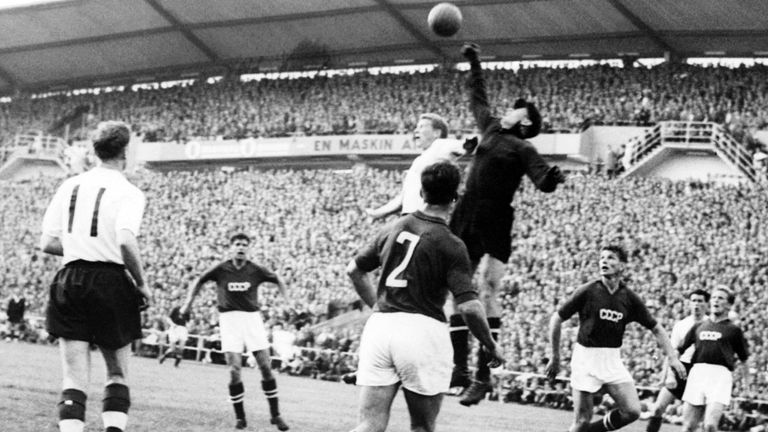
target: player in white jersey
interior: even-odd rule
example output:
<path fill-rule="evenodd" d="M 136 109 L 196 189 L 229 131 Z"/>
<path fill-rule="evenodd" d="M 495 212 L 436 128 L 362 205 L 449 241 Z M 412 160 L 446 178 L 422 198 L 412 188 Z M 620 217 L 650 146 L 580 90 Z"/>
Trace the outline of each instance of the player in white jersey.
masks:
<path fill-rule="evenodd" d="M 647 432 L 659 432 L 662 422 L 662 415 L 668 406 L 676 399 L 682 399 L 687 380 L 680 377 L 667 367 L 665 385 L 660 391 L 651 412 L 646 429 Z M 690 310 L 690 315 L 675 323 L 670 336 L 671 345 L 676 348 L 681 345 L 685 337 L 695 324 L 707 318 L 706 314 L 709 308 L 710 295 L 706 290 L 698 289 L 691 292 L 688 297 L 688 306 Z M 679 358 L 688 373 L 691 368 L 691 362 L 694 350 L 692 345 Z"/>
<path fill-rule="evenodd" d="M 93 140 L 94 150 L 100 161 L 99 166 L 67 180 L 59 187 L 47 209 L 42 224 L 41 248 L 44 252 L 63 257 L 63 268 L 58 271 L 50 288 L 50 296 L 46 313 L 48 333 L 59 338 L 63 371 L 62 393 L 59 405 L 59 431 L 64 432 L 83 432 L 90 364 L 89 344 L 95 344 L 100 350 L 107 365 L 102 417 L 106 432 L 120 432 L 126 428 L 130 396 L 127 380 L 127 366 L 131 341 L 141 338 L 140 309 L 148 306 L 151 293 L 145 281 L 137 239 L 146 201 L 143 193 L 129 182 L 122 173 L 126 166 L 126 152 L 130 138 L 129 126 L 121 122 L 104 122 L 99 124 Z"/>
<path fill-rule="evenodd" d="M 447 122 L 439 115 L 431 113 L 421 114 L 414 133 L 414 140 L 424 149 L 421 155 L 415 158 L 407 172 L 403 181 L 401 192 L 387 203 L 375 209 L 366 209 L 367 214 L 375 220 L 397 212 L 401 214 L 409 214 L 424 208 L 424 202 L 421 196 L 421 173 L 427 167 L 439 162 L 454 162 L 466 153 L 465 144 L 471 145 L 477 141 L 469 140 L 465 141 L 447 138 L 448 132 Z"/>

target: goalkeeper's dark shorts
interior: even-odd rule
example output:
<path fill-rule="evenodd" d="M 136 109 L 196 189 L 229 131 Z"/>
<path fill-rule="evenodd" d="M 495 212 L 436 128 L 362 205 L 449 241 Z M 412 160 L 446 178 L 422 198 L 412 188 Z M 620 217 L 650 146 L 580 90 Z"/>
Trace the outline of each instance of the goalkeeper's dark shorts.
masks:
<path fill-rule="evenodd" d="M 472 200 L 463 196 L 459 200 L 454 211 L 450 224 L 451 231 L 464 242 L 468 250 L 471 262 L 476 265 L 484 255 L 488 254 L 506 264 L 511 254 L 511 231 L 514 218 L 514 209 L 507 203 L 502 203 L 492 200 Z"/>

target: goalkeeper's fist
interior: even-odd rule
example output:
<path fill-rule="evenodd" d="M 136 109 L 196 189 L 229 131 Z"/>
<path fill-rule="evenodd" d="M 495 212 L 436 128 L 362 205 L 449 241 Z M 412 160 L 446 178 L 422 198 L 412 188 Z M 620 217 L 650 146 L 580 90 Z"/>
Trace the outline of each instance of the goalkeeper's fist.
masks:
<path fill-rule="evenodd" d="M 470 61 L 477 60 L 479 56 L 480 49 L 478 45 L 474 43 L 465 43 L 461 49 L 461 54 Z"/>

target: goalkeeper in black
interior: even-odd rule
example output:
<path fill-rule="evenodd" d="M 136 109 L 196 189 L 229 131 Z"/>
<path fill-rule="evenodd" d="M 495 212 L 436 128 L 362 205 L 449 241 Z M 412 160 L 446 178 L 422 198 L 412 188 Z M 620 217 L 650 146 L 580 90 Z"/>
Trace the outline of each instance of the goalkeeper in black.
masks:
<path fill-rule="evenodd" d="M 511 253 L 511 231 L 514 214 L 511 202 L 525 174 L 540 191 L 551 193 L 566 179 L 557 166 L 548 165 L 528 139 L 535 137 L 541 130 L 541 116 L 533 104 L 519 98 L 501 117 L 495 117 L 490 108 L 477 45 L 466 43 L 461 52 L 469 61 L 471 67 L 467 84 L 470 100 L 470 108 L 481 136 L 467 175 L 466 188 L 454 211 L 450 224 L 452 230 L 467 246 L 473 269 L 479 269 L 478 290 L 483 301 L 489 325 L 494 338 L 498 339 L 501 325 L 501 307 L 498 296 L 506 263 Z M 478 403 L 491 389 L 488 355 L 481 349 L 478 354 L 477 369 L 474 382 L 468 376 L 468 330 L 460 314 L 453 314 L 450 318 L 451 335 L 454 351 L 454 370 L 451 387 L 467 387 L 459 403 L 468 406 Z"/>

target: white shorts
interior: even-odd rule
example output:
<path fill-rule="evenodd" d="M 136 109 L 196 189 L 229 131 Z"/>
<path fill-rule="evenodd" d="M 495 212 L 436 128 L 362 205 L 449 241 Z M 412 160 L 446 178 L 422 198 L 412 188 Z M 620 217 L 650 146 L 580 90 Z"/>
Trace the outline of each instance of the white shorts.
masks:
<path fill-rule="evenodd" d="M 577 343 L 573 347 L 571 363 L 571 385 L 574 389 L 591 393 L 597 392 L 605 384 L 634 383 L 633 378 L 624 365 L 620 357 L 620 348 L 601 348 L 585 347 Z"/>
<path fill-rule="evenodd" d="M 403 387 L 415 393 L 430 396 L 448 391 L 453 367 L 453 350 L 447 324 L 422 314 L 399 312 L 386 313 L 376 312 L 371 315 L 366 324 L 361 338 L 357 376 L 357 384 L 368 386 L 386 386 L 402 382 Z"/>
<path fill-rule="evenodd" d="M 688 375 L 687 383 L 682 400 L 696 406 L 703 406 L 710 402 L 718 402 L 728 406 L 731 400 L 732 382 L 732 373 L 726 366 L 702 363 L 696 363 L 692 367 Z"/>
<path fill-rule="evenodd" d="M 226 352 L 243 353 L 246 348 L 248 352 L 260 351 L 269 348 L 269 343 L 267 335 L 260 312 L 230 311 L 219 313 L 219 321 L 222 351 Z"/>
<path fill-rule="evenodd" d="M 168 334 L 169 344 L 173 344 L 178 342 L 181 343 L 185 343 L 188 337 L 188 331 L 186 327 L 178 325 L 174 325 L 169 329 Z"/>

